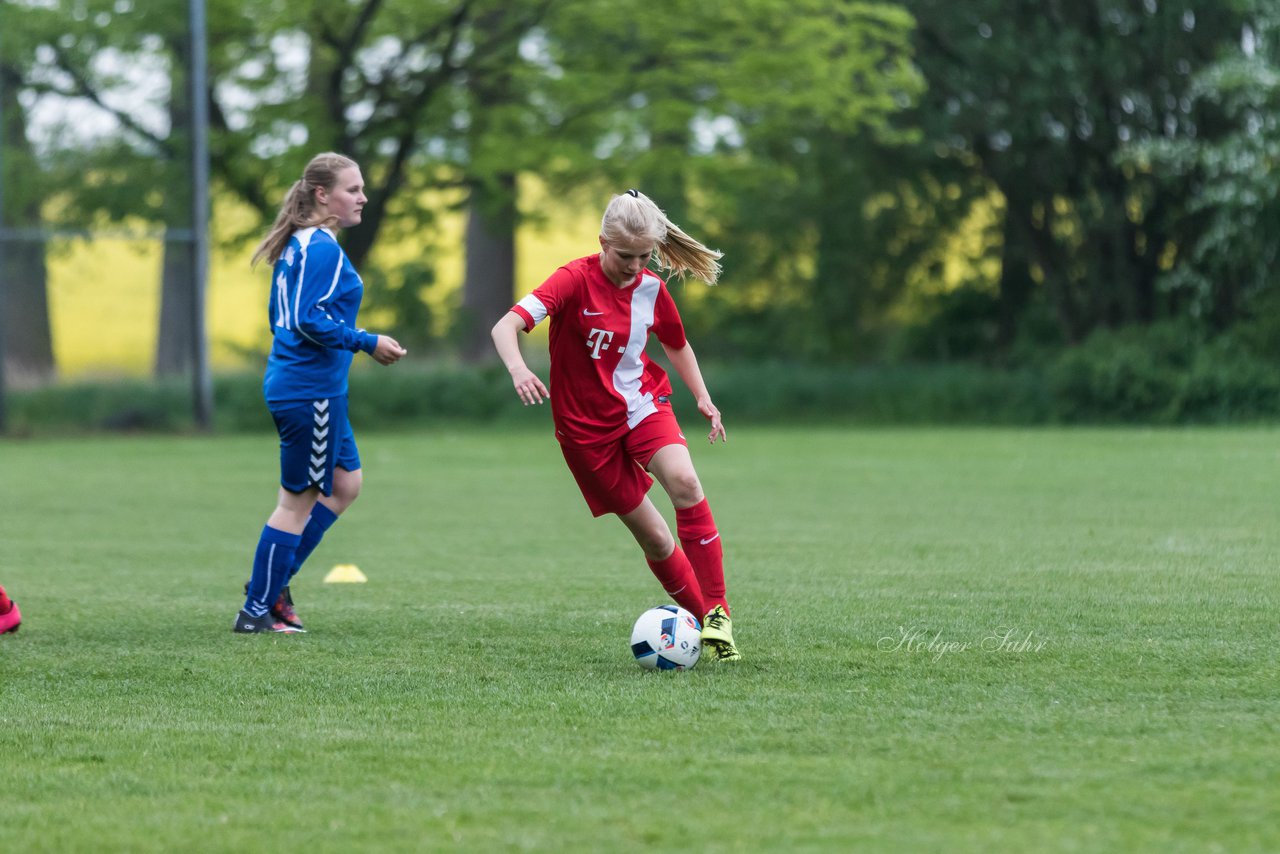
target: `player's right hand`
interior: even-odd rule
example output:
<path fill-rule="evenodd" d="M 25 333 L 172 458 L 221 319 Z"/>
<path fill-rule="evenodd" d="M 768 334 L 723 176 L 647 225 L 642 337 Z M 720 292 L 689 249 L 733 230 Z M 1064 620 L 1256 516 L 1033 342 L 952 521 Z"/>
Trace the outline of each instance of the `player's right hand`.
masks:
<path fill-rule="evenodd" d="M 539 378 L 526 367 L 519 367 L 511 370 L 514 388 L 524 405 L 539 404 L 550 398 L 549 391 Z"/>
<path fill-rule="evenodd" d="M 385 335 L 378 335 L 376 346 L 371 356 L 380 364 L 387 365 L 395 363 L 408 352 L 395 339 Z"/>

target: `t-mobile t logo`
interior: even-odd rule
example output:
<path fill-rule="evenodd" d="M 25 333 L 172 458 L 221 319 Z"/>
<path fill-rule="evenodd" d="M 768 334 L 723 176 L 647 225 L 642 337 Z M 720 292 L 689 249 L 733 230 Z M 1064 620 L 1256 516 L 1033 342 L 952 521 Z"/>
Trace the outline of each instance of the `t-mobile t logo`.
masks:
<path fill-rule="evenodd" d="M 601 349 L 606 349 L 611 342 L 614 334 L 612 331 L 593 328 L 589 331 L 587 344 L 591 351 L 591 357 L 597 360 L 601 358 L 600 353 Z"/>

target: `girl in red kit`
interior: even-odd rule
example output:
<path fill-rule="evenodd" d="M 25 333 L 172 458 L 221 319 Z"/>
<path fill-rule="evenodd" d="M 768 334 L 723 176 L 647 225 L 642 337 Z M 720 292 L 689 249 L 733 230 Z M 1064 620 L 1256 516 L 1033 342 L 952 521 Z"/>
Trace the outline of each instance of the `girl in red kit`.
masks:
<path fill-rule="evenodd" d="M 566 461 L 593 515 L 616 514 L 636 538 L 655 576 L 678 605 L 703 618 L 702 641 L 718 661 L 737 661 L 741 656 L 734 643 L 724 578 L 721 539 L 670 403 L 671 386 L 666 372 L 643 352 L 650 334 L 657 338 L 671 364 L 695 398 L 698 409 L 710 422 L 709 442 L 728 440 L 719 412 L 711 400 L 675 304 L 663 280 L 645 267 L 651 258 L 675 276 L 690 274 L 712 285 L 719 276 L 721 254 L 692 239 L 669 220 L 653 201 L 633 189 L 611 200 L 602 218 L 599 253 L 567 263 L 502 317 L 491 330 L 496 349 L 511 375 L 515 389 L 525 406 L 551 399 L 556 434 Z M 548 316 L 552 395 L 521 357 L 517 332 L 531 330 Z M 674 503 L 679 544 L 648 495 L 652 474 Z"/>

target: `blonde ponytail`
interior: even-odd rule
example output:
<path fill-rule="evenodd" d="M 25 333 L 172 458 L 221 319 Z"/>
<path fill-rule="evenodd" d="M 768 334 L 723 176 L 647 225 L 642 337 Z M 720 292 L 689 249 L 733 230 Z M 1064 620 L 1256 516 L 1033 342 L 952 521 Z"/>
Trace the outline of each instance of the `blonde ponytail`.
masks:
<path fill-rule="evenodd" d="M 606 241 L 614 242 L 632 240 L 654 242 L 656 259 L 660 268 L 670 271 L 672 276 L 679 277 L 690 274 L 712 286 L 716 283 L 722 269 L 719 260 L 724 253 L 709 248 L 691 237 L 667 218 L 665 214 L 649 197 L 633 189 L 612 198 L 602 218 L 601 235 Z"/>

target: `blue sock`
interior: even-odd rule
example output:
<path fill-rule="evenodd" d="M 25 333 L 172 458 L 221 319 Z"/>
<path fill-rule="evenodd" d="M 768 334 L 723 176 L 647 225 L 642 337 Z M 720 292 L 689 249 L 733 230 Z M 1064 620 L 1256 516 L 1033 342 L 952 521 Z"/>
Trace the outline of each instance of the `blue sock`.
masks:
<path fill-rule="evenodd" d="M 313 508 L 307 524 L 301 536 L 301 542 L 297 549 L 288 579 L 296 575 L 306 560 L 318 545 L 329 528 L 338 520 L 339 516 L 322 503 L 317 502 Z"/>
<path fill-rule="evenodd" d="M 255 554 L 252 572 L 244 607 L 245 612 L 254 617 L 262 617 L 278 597 L 281 590 L 287 582 L 289 569 L 293 564 L 295 554 L 302 536 L 278 530 L 269 526 L 264 526 Z"/>

